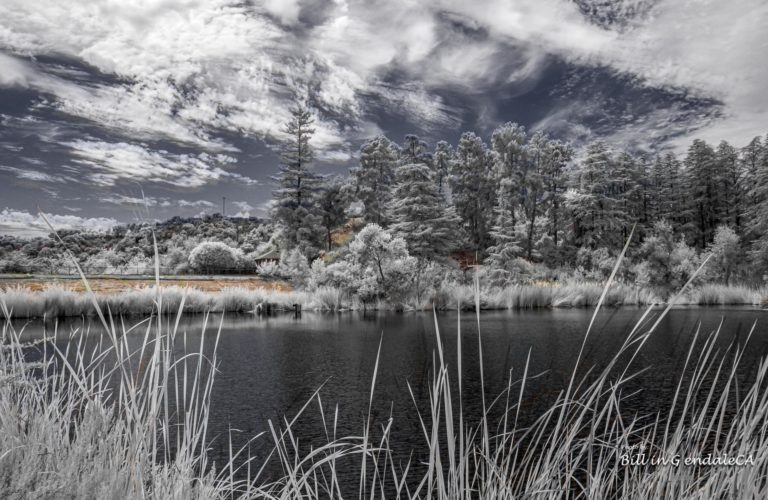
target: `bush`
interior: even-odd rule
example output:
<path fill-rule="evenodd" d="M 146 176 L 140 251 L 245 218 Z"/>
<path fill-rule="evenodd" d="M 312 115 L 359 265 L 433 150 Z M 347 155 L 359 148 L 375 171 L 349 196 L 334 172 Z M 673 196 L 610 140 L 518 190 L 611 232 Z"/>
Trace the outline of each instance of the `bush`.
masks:
<path fill-rule="evenodd" d="M 28 258 L 19 252 L 13 252 L 3 258 L 0 262 L 0 272 L 11 273 L 21 273 L 30 272 L 31 264 Z"/>
<path fill-rule="evenodd" d="M 358 288 L 360 284 L 358 269 L 348 261 L 342 260 L 326 265 L 322 259 L 316 259 L 311 266 L 310 279 L 309 284 L 312 289 L 327 287 L 342 289 L 350 293 L 354 293 Z"/>
<path fill-rule="evenodd" d="M 280 268 L 279 264 L 274 261 L 266 261 L 256 266 L 256 270 L 257 274 L 263 277 L 270 278 L 277 278 L 281 277 Z"/>
<path fill-rule="evenodd" d="M 169 249 L 161 262 L 164 268 L 173 269 L 175 273 L 182 272 L 189 269 L 189 256 L 187 252 L 184 248 L 176 246 Z"/>
<path fill-rule="evenodd" d="M 718 226 L 716 230 L 713 242 L 709 245 L 708 249 L 712 256 L 707 266 L 706 275 L 712 279 L 723 282 L 727 285 L 730 281 L 732 276 L 743 256 L 742 254 L 739 237 L 733 229 L 727 226 Z"/>
<path fill-rule="evenodd" d="M 203 242 L 196 246 L 190 254 L 189 259 L 190 266 L 197 271 L 208 272 L 216 272 L 229 271 L 237 269 L 240 258 L 240 251 L 220 242 Z"/>
<path fill-rule="evenodd" d="M 283 253 L 282 253 L 279 266 L 280 272 L 283 276 L 287 277 L 295 287 L 301 287 L 305 286 L 309 278 L 310 272 L 309 264 L 306 256 L 297 248 Z"/>
<path fill-rule="evenodd" d="M 681 239 L 677 239 L 670 224 L 664 220 L 655 224 L 650 234 L 644 241 L 639 250 L 641 262 L 633 268 L 636 278 L 636 284 L 643 286 L 651 286 L 663 289 L 680 289 L 695 272 L 699 264 L 699 257 L 694 249 L 690 247 Z"/>

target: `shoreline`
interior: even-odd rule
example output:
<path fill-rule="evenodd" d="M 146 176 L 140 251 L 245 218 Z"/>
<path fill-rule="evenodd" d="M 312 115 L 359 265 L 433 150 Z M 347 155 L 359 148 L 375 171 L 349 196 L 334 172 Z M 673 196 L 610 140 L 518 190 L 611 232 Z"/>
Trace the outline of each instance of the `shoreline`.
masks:
<path fill-rule="evenodd" d="M 293 314 L 304 312 L 368 312 L 385 311 L 401 312 L 437 310 L 442 311 L 475 311 L 474 286 L 457 284 L 445 285 L 419 301 L 412 298 L 397 302 L 379 301 L 364 303 L 344 290 L 333 288 L 320 288 L 313 291 L 255 287 L 225 286 L 213 291 L 190 286 L 181 286 L 170 280 L 161 280 L 162 308 L 164 314 L 177 314 L 183 299 L 185 313 L 242 313 L 268 316 L 278 314 Z M 488 288 L 480 290 L 480 311 L 545 309 L 591 308 L 597 305 L 603 290 L 603 283 L 567 283 L 556 285 L 515 285 L 504 288 Z M 91 297 L 85 292 L 55 284 L 36 290 L 20 286 L 0 288 L 0 303 L 12 319 L 57 318 L 89 316 L 96 316 Z M 767 290 L 734 285 L 710 285 L 698 286 L 679 298 L 673 306 L 744 306 L 762 308 L 768 296 Z M 147 316 L 157 313 L 157 291 L 154 284 L 107 292 L 95 290 L 95 296 L 102 310 L 114 316 Z M 602 304 L 607 307 L 637 307 L 653 305 L 664 306 L 669 304 L 652 290 L 621 284 L 613 284 Z"/>

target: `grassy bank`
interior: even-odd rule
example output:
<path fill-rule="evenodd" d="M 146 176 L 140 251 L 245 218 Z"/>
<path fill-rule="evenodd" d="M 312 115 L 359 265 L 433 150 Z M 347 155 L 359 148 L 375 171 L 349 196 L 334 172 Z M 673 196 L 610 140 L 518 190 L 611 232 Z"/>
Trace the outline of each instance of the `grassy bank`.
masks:
<path fill-rule="evenodd" d="M 250 289 L 266 289 L 284 291 L 290 290 L 291 286 L 287 282 L 278 280 L 269 280 L 252 276 L 188 276 L 161 276 L 160 280 L 163 287 L 178 286 L 185 287 L 187 286 L 209 292 L 218 292 L 225 288 L 234 287 Z M 0 290 L 21 287 L 36 291 L 42 291 L 52 287 L 59 287 L 80 292 L 86 292 L 83 282 L 78 276 L 26 276 L 0 275 Z M 156 280 L 151 276 L 89 276 L 88 280 L 91 290 L 102 293 L 116 293 L 154 285 Z"/>
<path fill-rule="evenodd" d="M 0 354 L 0 495 L 4 498 L 85 498 L 222 499 L 339 497 L 460 499 L 481 498 L 761 498 L 768 496 L 768 376 L 768 365 L 764 361 L 753 371 L 755 380 L 746 386 L 736 383 L 742 354 L 750 342 L 722 350 L 715 347 L 720 331 L 697 333 L 674 391 L 655 408 L 637 413 L 637 393 L 627 386 L 641 368 L 632 364 L 668 308 L 656 316 L 649 307 L 606 368 L 582 379 L 590 330 L 586 332 L 569 381 L 533 424 L 524 428 L 517 423 L 521 405 L 538 397 L 527 393 L 528 366 L 518 367 L 517 376 L 496 399 L 483 399 L 482 408 L 471 411 L 463 407 L 462 342 L 458 342 L 458 367 L 447 367 L 439 331 L 429 387 L 429 407 L 410 416 L 367 416 L 360 432 L 352 436 L 338 436 L 334 420 L 324 421 L 326 442 L 308 449 L 298 444 L 309 437 L 295 435 L 293 425 L 303 412 L 318 410 L 330 416 L 317 392 L 298 414 L 269 425 L 273 453 L 265 460 L 279 463 L 285 474 L 276 480 L 265 481 L 261 474 L 264 464 L 250 461 L 246 450 L 232 450 L 229 462 L 212 469 L 206 457 L 208 415 L 217 357 L 188 345 L 171 318 L 154 315 L 135 330 L 118 326 L 95 304 L 106 331 L 100 348 L 88 352 L 77 338 L 58 344 L 50 342 L 22 345 L 10 319 L 4 297 L 0 297 L 4 316 Z M 401 463 L 391 455 L 393 418 L 415 418 L 422 424 L 422 439 L 415 455 L 425 458 Z M 683 459 L 737 458 L 748 465 L 726 467 L 683 463 Z M 160 292 L 154 296 L 155 311 L 173 307 L 180 316 L 187 305 L 183 295 L 178 304 L 164 302 L 173 295 Z M 460 321 L 458 335 L 476 338 L 482 387 L 482 337 L 480 331 L 462 332 Z M 519 291 L 504 291 L 500 303 L 526 304 Z M 489 419 L 488 406 L 500 405 L 505 409 L 499 422 Z M 612 292 L 608 285 L 595 304 L 595 316 Z M 355 481 L 341 480 L 340 467 L 349 474 L 351 462 Z M 376 398 L 377 357 L 369 398 Z M 628 459 L 637 459 L 641 449 L 649 461 L 631 465 Z M 135 349 L 128 348 L 129 335 L 143 339 Z M 649 462 L 655 456 L 671 460 L 666 466 Z"/>
<path fill-rule="evenodd" d="M 226 287 L 214 292 L 178 286 L 164 286 L 160 288 L 164 314 L 175 313 L 184 296 L 186 313 L 227 312 L 248 313 L 257 312 L 268 304 L 276 311 L 292 311 L 297 303 L 305 311 L 388 310 L 431 310 L 433 305 L 439 310 L 474 310 L 476 302 L 474 286 L 457 284 L 443 287 L 435 293 L 425 297 L 419 302 L 414 298 L 395 304 L 382 301 L 365 304 L 339 289 L 326 287 L 311 291 L 273 290 L 257 288 Z M 596 283 L 572 283 L 560 285 L 524 285 L 480 290 L 480 309 L 487 310 L 580 307 L 595 307 L 601 297 L 603 285 Z M 7 306 L 12 318 L 61 317 L 76 317 L 96 314 L 91 298 L 86 294 L 60 286 L 51 286 L 38 291 L 17 287 L 0 290 L 0 298 Z M 768 295 L 768 290 L 741 286 L 703 285 L 676 299 L 676 305 L 762 305 Z M 95 298 L 102 309 L 116 315 L 150 315 L 156 310 L 157 290 L 153 286 L 112 293 L 96 293 Z M 665 300 L 651 290 L 616 283 L 608 291 L 602 302 L 609 307 L 665 304 Z"/>

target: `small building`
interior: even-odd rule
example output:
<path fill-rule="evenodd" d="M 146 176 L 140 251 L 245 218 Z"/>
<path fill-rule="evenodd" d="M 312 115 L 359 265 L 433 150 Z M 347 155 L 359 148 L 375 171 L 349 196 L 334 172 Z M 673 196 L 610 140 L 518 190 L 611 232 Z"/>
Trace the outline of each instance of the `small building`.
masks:
<path fill-rule="evenodd" d="M 280 252 L 278 248 L 273 247 L 260 256 L 256 257 L 255 262 L 258 265 L 263 264 L 269 262 L 279 263 L 280 259 Z"/>
<path fill-rule="evenodd" d="M 478 259 L 478 255 L 476 251 L 470 250 L 459 250 L 451 253 L 450 258 L 457 262 L 461 270 L 464 271 L 482 264 L 482 261 Z"/>

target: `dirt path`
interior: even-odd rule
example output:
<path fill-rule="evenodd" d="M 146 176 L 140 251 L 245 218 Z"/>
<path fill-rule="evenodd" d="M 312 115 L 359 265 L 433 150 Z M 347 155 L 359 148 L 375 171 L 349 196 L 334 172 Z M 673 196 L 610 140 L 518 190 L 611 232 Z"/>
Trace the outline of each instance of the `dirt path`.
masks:
<path fill-rule="evenodd" d="M 205 291 L 216 292 L 228 287 L 240 287 L 250 289 L 267 289 L 285 291 L 292 289 L 288 283 L 280 281 L 269 281 L 254 277 L 239 277 L 235 276 L 217 277 L 207 277 L 192 276 L 187 277 L 161 278 L 161 286 L 187 286 Z M 15 277 L 7 276 L 0 276 L 0 290 L 17 287 L 27 288 L 33 291 L 40 291 L 51 286 L 61 286 L 68 289 L 81 292 L 85 290 L 83 283 L 79 278 L 72 277 L 26 276 Z M 149 278 L 92 277 L 88 279 L 91 287 L 95 292 L 114 293 L 130 289 L 147 287 L 155 285 L 155 279 Z"/>

